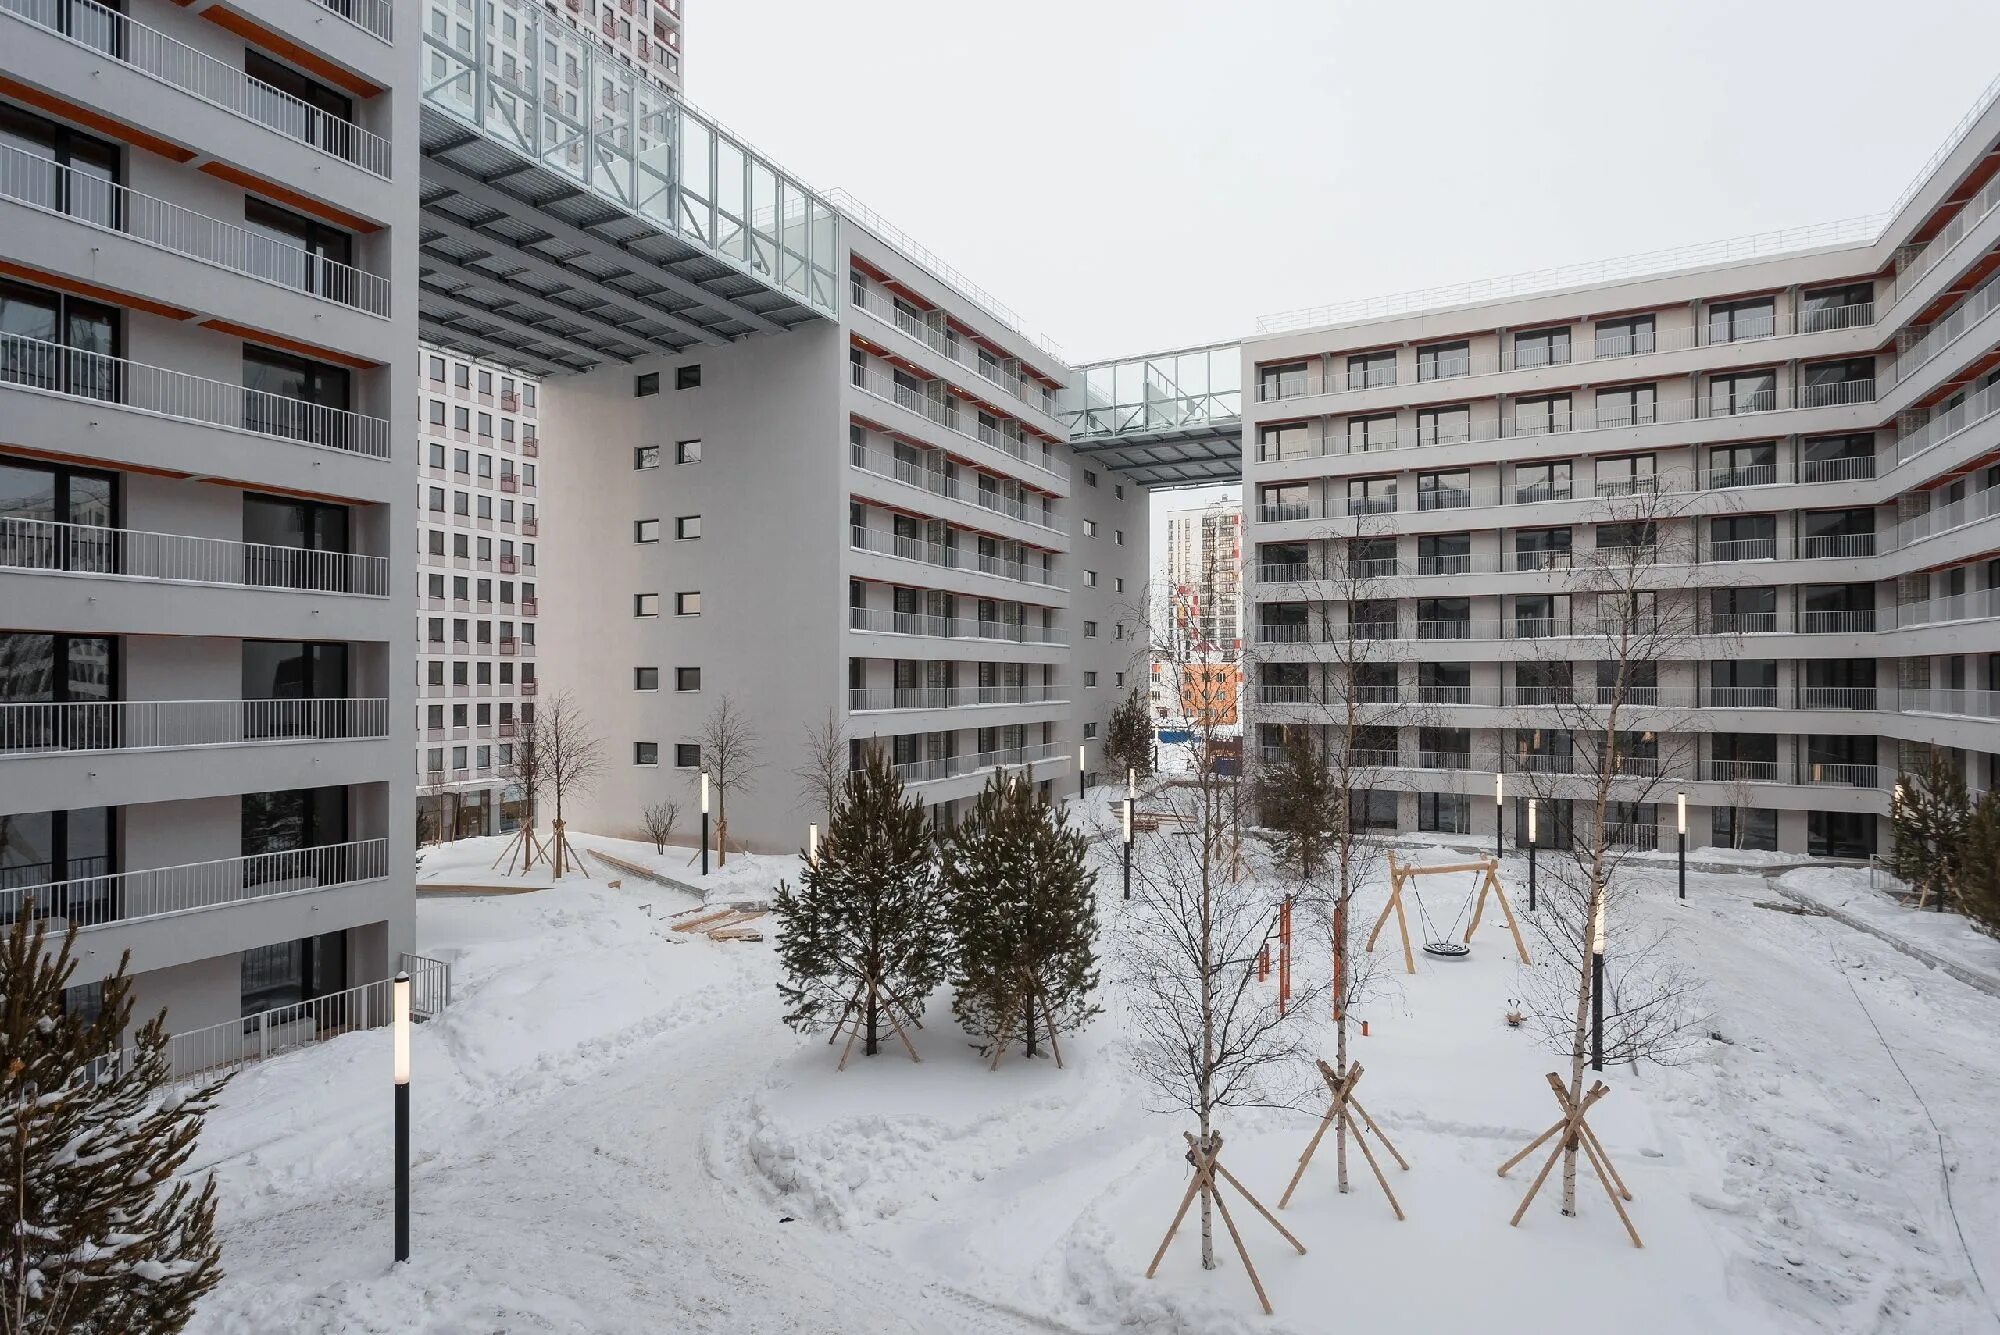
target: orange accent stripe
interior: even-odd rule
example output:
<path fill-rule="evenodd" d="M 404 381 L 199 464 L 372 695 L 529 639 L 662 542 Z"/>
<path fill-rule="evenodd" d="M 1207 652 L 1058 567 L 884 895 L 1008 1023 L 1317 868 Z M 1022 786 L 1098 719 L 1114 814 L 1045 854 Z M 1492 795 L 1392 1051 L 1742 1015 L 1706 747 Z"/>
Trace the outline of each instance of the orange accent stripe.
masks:
<path fill-rule="evenodd" d="M 371 369 L 384 363 L 337 352 L 303 341 L 283 337 L 250 327 L 215 319 L 200 321 L 202 327 L 260 344 L 293 352 L 318 360 L 364 370 Z"/>
<path fill-rule="evenodd" d="M 360 233 L 373 233 L 381 230 L 381 225 L 234 167 L 212 161 L 202 164 L 200 171 L 295 209 Z"/>
<path fill-rule="evenodd" d="M 0 273 L 5 273 L 79 296 L 176 320 L 186 320 L 193 317 L 194 312 L 125 293 L 74 280 L 8 261 L 0 260 Z"/>
<path fill-rule="evenodd" d="M 219 5 L 212 5 L 202 13 L 201 17 L 295 64 L 319 77 L 363 98 L 371 98 L 383 91 L 381 87 L 331 62 L 264 26 Z"/>
<path fill-rule="evenodd" d="M 84 108 L 74 103 L 4 77 L 0 77 L 0 93 L 61 118 L 180 163 L 188 162 L 198 155 L 189 149 Z"/>

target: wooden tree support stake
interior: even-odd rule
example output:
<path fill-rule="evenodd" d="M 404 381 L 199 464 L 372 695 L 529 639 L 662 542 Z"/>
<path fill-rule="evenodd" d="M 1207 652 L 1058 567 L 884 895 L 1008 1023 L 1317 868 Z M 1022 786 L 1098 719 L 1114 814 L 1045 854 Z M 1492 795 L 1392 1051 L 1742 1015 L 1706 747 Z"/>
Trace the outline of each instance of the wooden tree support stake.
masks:
<path fill-rule="evenodd" d="M 1603 1144 L 1586 1120 L 1589 1110 L 1611 1090 L 1601 1081 L 1595 1082 L 1580 1101 L 1572 1102 L 1565 1086 L 1555 1072 L 1545 1074 L 1564 1115 L 1559 1120 L 1499 1168 L 1501 1177 L 1553 1138 L 1556 1143 L 1510 1221 L 1510 1225 L 1517 1226 L 1558 1161 L 1569 1150 L 1582 1149 L 1635 1248 L 1644 1246 L 1622 1203 L 1634 1199 L 1614 1167 Z"/>
<path fill-rule="evenodd" d="M 897 1036 L 901 1040 L 913 1062 L 921 1063 L 921 1059 L 903 1026 L 897 1018 L 895 1000 L 884 994 L 878 980 L 869 977 L 858 985 L 829 1039 L 829 1046 L 838 1039 L 843 1028 L 848 1028 L 848 1040 L 836 1069 L 844 1071 L 855 1043 L 866 1027 L 867 1000 L 873 998 L 878 1015 L 887 1019 Z"/>
<path fill-rule="evenodd" d="M 1340 1124 L 1353 1136 L 1385 1195 L 1398 1221 L 1403 1221 L 1406 1217 L 1367 1141 L 1366 1133 L 1372 1132 L 1402 1170 L 1409 1171 L 1409 1165 L 1366 1111 L 1353 1096 L 1363 1072 L 1360 1062 L 1350 1063 L 1347 1077 L 1342 1081 L 1326 1061 L 1321 1060 L 1316 1064 L 1332 1095 L 1329 1107 L 1299 1160 L 1298 1165 L 1279 1203 L 1279 1209 L 1286 1208 L 1328 1130 Z M 1355 1125 L 1354 1117 L 1360 1118 L 1360 1126 Z"/>
<path fill-rule="evenodd" d="M 1185 1158 L 1195 1171 L 1172 1222 L 1145 1273 L 1147 1279 L 1152 1279 L 1198 1194 L 1211 1200 L 1222 1218 L 1237 1252 L 1250 1278 L 1264 1313 L 1273 1315 L 1273 1309 L 1220 1189 L 1223 1182 L 1232 1187 L 1301 1255 L 1307 1254 L 1304 1245 L 1225 1168 L 1218 1162 L 1224 1140 L 1220 1132 L 1211 1131 L 1206 1148 L 1193 1134 L 1183 1132 L 1188 1148 Z"/>

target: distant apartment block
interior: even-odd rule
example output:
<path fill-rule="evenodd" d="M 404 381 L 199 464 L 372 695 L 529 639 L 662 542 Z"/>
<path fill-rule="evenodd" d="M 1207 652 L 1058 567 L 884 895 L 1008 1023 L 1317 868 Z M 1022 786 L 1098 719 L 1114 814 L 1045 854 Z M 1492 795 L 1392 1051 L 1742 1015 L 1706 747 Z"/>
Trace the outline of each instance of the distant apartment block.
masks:
<path fill-rule="evenodd" d="M 1165 573 L 1167 602 L 1187 643 L 1200 653 L 1233 659 L 1239 651 L 1242 633 L 1240 593 L 1242 513 L 1240 505 L 1215 505 L 1169 515 Z"/>
<path fill-rule="evenodd" d="M 682 0 L 541 0 L 547 10 L 599 38 L 617 58 L 677 92 L 685 86 L 682 65 L 683 39 Z"/>
<path fill-rule="evenodd" d="M 537 687 L 540 523 L 538 509 L 542 462 L 538 383 L 513 372 L 425 345 L 420 354 L 418 590 L 417 816 L 421 837 L 432 841 L 511 831 L 525 816 L 523 800 L 511 779 L 519 736 L 532 719 Z"/>

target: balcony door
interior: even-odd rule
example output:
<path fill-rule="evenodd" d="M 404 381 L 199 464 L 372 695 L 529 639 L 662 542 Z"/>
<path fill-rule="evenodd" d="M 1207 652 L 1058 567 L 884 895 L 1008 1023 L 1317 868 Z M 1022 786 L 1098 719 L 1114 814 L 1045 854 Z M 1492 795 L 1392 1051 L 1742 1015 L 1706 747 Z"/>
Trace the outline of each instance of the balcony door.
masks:
<path fill-rule="evenodd" d="M 117 526 L 118 492 L 116 475 L 13 460 L 0 460 L 0 567 L 34 570 L 115 573 L 118 568 L 116 542 L 107 530 Z"/>
<path fill-rule="evenodd" d="M 245 857 L 244 880 L 246 887 L 282 881 L 304 888 L 314 884 L 336 884 L 351 879 L 346 850 L 334 850 L 348 840 L 348 808 L 346 787 L 330 787 L 244 794 L 241 809 L 241 853 Z"/>
<path fill-rule="evenodd" d="M 60 891 L 43 890 L 36 896 L 41 913 L 86 925 L 118 918 L 116 873 L 115 808 L 99 808 L 0 815 L 0 908 L 10 920 L 18 914 L 21 899 L 42 887 L 61 885 Z"/>
<path fill-rule="evenodd" d="M 0 631 L 0 753 L 61 749 L 106 750 L 120 744 L 119 720 L 113 703 L 118 697 L 117 640 L 113 637 Z M 148 739 L 134 738 L 141 745 Z"/>
<path fill-rule="evenodd" d="M 337 737 L 345 734 L 351 721 L 342 714 L 340 703 L 314 707 L 303 704 L 281 705 L 272 702 L 343 701 L 348 697 L 348 646 L 342 643 L 328 643 L 245 640 L 242 645 L 245 738 Z"/>
<path fill-rule="evenodd" d="M 116 402 L 123 401 L 120 363 L 121 323 L 118 309 L 18 283 L 0 282 L 0 382 L 65 394 Z"/>
<path fill-rule="evenodd" d="M 245 558 L 245 583 L 266 587 L 348 591 L 349 562 L 337 559 L 350 553 L 350 513 L 346 506 L 250 493 L 244 496 L 244 541 L 252 546 Z"/>

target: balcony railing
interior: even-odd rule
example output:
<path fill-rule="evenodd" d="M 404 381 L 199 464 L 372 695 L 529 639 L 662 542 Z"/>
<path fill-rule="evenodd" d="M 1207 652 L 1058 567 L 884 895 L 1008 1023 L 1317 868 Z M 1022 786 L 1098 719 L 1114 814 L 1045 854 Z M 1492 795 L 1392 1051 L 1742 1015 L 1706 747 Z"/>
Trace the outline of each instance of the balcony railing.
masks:
<path fill-rule="evenodd" d="M 1067 529 L 1040 505 L 974 485 L 969 488 L 961 485 L 958 478 L 919 463 L 861 445 L 850 444 L 850 463 L 856 469 L 940 496 L 974 505 L 991 512 L 1013 518 L 1049 532 L 1066 533 Z"/>
<path fill-rule="evenodd" d="M 1723 759 L 1712 759 L 1699 762 L 1698 773 L 1704 781 L 1730 783 L 1755 782 L 1779 782 L 1779 766 L 1777 761 Z"/>
<path fill-rule="evenodd" d="M 1778 704 L 1778 687 L 1774 686 L 1709 686 L 1702 692 L 1706 707 L 1739 709 L 1750 708 L 1776 708 Z"/>
<path fill-rule="evenodd" d="M 139 412 L 382 459 L 389 457 L 389 425 L 383 420 L 229 383 L 0 332 L 0 385 L 94 402 Z"/>
<path fill-rule="evenodd" d="M 0 568 L 55 574 L 122 577 L 383 597 L 389 588 L 387 558 L 37 520 L 0 517 Z"/>
<path fill-rule="evenodd" d="M 1039 382 L 1030 377 L 1009 373 L 1003 365 L 988 366 L 979 356 L 973 345 L 962 339 L 949 339 L 942 328 L 936 328 L 896 307 L 893 301 L 864 286 L 850 283 L 851 303 L 876 319 L 892 326 L 953 364 L 971 372 L 1030 408 L 1052 417 L 1057 412 L 1053 398 Z"/>
<path fill-rule="evenodd" d="M 385 43 L 393 41 L 393 0 L 316 0 L 320 5 Z"/>
<path fill-rule="evenodd" d="M 239 68 L 91 0 L 0 0 L 0 12 L 76 44 L 312 149 L 344 161 L 385 180 L 391 175 L 391 157 L 389 141 L 255 78 Z"/>
<path fill-rule="evenodd" d="M 1069 754 L 1067 746 L 1057 743 L 1044 743 L 1034 745 L 902 763 L 893 766 L 906 784 L 919 784 L 972 775 L 994 769 L 1033 764 L 1048 760 L 1061 760 Z"/>
<path fill-rule="evenodd" d="M 1066 643 L 1060 626 L 1043 626 L 1007 621 L 986 621 L 969 618 L 935 616 L 922 613 L 850 607 L 850 628 L 859 631 L 937 638 L 982 640 L 1017 643 L 1051 645 Z"/>
<path fill-rule="evenodd" d="M 1459 751 L 1421 751 L 1417 752 L 1417 768 L 1426 770 L 1463 771 L 1472 769 L 1471 752 Z"/>
<path fill-rule="evenodd" d="M 851 526 L 850 546 L 854 549 L 921 563 L 946 569 L 967 570 L 1041 587 L 1055 587 L 1054 577 L 1026 562 L 968 552 L 958 547 L 855 525 Z"/>
<path fill-rule="evenodd" d="M 1803 709 L 1871 711 L 1877 709 L 1877 690 L 1873 687 L 1836 687 L 1803 685 L 1797 688 L 1797 707 Z"/>
<path fill-rule="evenodd" d="M 865 393 L 922 417 L 941 429 L 1000 451 L 1030 467 L 1066 481 L 1071 477 L 1071 471 L 1033 438 L 1010 436 L 1004 432 L 979 428 L 975 418 L 974 429 L 968 430 L 963 422 L 971 414 L 965 406 L 954 409 L 940 399 L 932 399 L 925 393 L 896 383 L 891 377 L 856 365 L 849 370 L 853 385 Z"/>
<path fill-rule="evenodd" d="M 1778 617 L 1776 611 L 1766 612 L 1712 613 L 1702 619 L 1702 633 L 1724 635 L 1763 633 L 1772 633 L 1778 631 Z"/>
<path fill-rule="evenodd" d="M 1901 352 L 1896 359 L 1894 377 L 1897 383 L 1908 380 L 1954 345 L 1996 308 L 2000 306 L 2000 285 L 1988 282 L 1934 324 L 1910 347 Z M 1974 347 L 1966 355 L 1980 351 Z"/>
<path fill-rule="evenodd" d="M 387 840 L 374 839 L 38 884 L 22 881 L 0 887 L 0 909 L 12 918 L 23 899 L 32 899 L 39 914 L 75 923 L 80 929 L 223 907 L 273 896 L 380 880 L 387 875 Z M 9 876 L 35 871 L 30 867 L 11 870 Z"/>
<path fill-rule="evenodd" d="M 243 227 L 124 187 L 15 147 L 0 144 L 0 197 L 214 266 L 378 316 L 389 315 L 389 284 L 387 279 Z"/>
<path fill-rule="evenodd" d="M 311 699 L 152 701 L 0 702 L 0 755 L 141 750 L 253 745 L 284 742 L 380 739 L 387 736 L 388 701 L 381 698 L 319 698 Z"/>
<path fill-rule="evenodd" d="M 1069 690 L 1058 684 L 896 688 L 877 689 L 857 688 L 849 690 L 849 709 L 855 712 L 940 709 L 1002 705 L 1026 705 L 1063 702 L 1070 698 Z"/>
<path fill-rule="evenodd" d="M 1845 558 L 1869 557 L 1876 554 L 1876 535 L 1872 533 L 1805 535 L 1801 537 L 1799 555 L 1804 559 Z"/>
<path fill-rule="evenodd" d="M 1816 634 L 1872 632 L 1877 628 L 1876 612 L 1872 609 L 1802 610 L 1798 615 L 1798 630 L 1803 633 Z"/>
<path fill-rule="evenodd" d="M 1715 562 L 1724 562 L 1775 559 L 1778 553 L 1775 537 L 1726 540 L 1709 542 L 1704 549 L 1704 559 Z"/>
<path fill-rule="evenodd" d="M 1869 788 L 1879 787 L 1879 771 L 1877 765 L 1839 762 L 1821 762 L 1801 760 L 1796 780 L 1800 785 Z"/>

